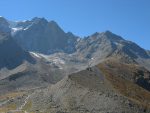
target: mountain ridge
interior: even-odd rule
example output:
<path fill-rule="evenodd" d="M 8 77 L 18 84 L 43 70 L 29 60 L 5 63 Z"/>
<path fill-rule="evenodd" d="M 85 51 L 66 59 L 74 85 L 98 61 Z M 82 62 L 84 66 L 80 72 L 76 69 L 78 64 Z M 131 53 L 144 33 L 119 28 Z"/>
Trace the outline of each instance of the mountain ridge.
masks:
<path fill-rule="evenodd" d="M 47 21 L 46 19 L 42 18 L 35 17 L 30 21 L 21 22 L 16 25 L 16 26 L 17 27 L 12 29 L 17 29 L 17 28 L 19 29 L 15 31 L 17 32 L 12 34 L 14 34 L 14 39 L 19 43 L 21 43 L 21 46 L 25 49 L 29 51 L 42 52 L 40 53 L 49 54 L 53 54 L 51 53 L 59 52 L 64 51 L 62 52 L 70 53 L 74 52 L 75 47 L 74 43 L 76 42 L 77 38 L 74 38 L 77 36 L 69 35 L 69 34 L 64 32 L 57 24 L 55 21 Z M 34 34 L 35 31 L 38 34 Z M 30 44 L 27 43 L 31 42 L 30 43 Z M 26 38 L 27 37 L 29 38 Z"/>

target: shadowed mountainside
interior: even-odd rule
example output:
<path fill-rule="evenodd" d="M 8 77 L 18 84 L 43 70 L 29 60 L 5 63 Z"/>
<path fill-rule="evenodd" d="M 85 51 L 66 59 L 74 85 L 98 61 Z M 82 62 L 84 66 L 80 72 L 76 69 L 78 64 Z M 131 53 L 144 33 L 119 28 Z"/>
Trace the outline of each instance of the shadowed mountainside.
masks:
<path fill-rule="evenodd" d="M 12 69 L 20 65 L 25 61 L 32 63 L 35 63 L 35 61 L 29 53 L 25 51 L 14 41 L 10 35 L 3 32 L 0 32 L 0 54 L 1 52 L 0 57 L 0 68 L 4 68 L 5 67 L 9 69 Z"/>

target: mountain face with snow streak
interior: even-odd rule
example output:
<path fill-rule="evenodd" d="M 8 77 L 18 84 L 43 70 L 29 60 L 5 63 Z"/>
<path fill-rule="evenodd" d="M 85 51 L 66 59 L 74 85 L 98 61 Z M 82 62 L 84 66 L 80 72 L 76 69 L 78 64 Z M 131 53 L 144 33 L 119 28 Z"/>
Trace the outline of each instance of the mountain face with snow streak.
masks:
<path fill-rule="evenodd" d="M 43 18 L 38 18 L 36 17 L 29 21 L 19 22 L 18 23 L 15 28 L 12 28 L 12 33 L 15 40 L 25 49 L 29 51 L 33 51 L 46 54 L 49 54 L 57 52 L 62 52 L 71 53 L 75 51 L 75 45 L 77 38 L 77 37 L 70 33 L 66 33 L 58 26 L 56 22 L 52 21 L 48 22 L 47 20 Z"/>

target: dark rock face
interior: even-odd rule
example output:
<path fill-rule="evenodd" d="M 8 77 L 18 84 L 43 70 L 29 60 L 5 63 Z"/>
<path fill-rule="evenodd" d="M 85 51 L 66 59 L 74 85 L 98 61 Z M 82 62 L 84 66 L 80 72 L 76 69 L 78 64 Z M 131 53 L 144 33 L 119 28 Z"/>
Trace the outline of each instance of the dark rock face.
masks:
<path fill-rule="evenodd" d="M 148 71 L 144 71 L 140 70 L 136 73 L 138 76 L 138 77 L 136 81 L 137 84 L 142 87 L 148 90 L 149 92 L 150 90 L 150 72 Z"/>
<path fill-rule="evenodd" d="M 7 33 L 10 33 L 11 29 L 10 31 L 9 24 L 5 18 L 1 17 L 0 18 L 0 31 Z"/>
<path fill-rule="evenodd" d="M 17 66 L 18 66 L 24 62 L 22 61 L 27 61 L 33 63 L 35 62 L 33 58 L 30 56 L 28 52 L 26 52 L 19 46 L 17 44 L 12 38 L 10 35 L 2 32 L 0 32 L 0 68 L 7 67 L 5 68 L 11 69 L 16 67 Z"/>
<path fill-rule="evenodd" d="M 38 17 L 34 18 L 30 21 L 27 21 L 18 23 L 16 27 L 21 28 L 23 29 L 21 30 L 16 33 L 15 32 L 14 38 L 18 43 L 19 44 L 25 49 L 29 51 L 34 51 L 46 54 L 49 54 L 57 52 L 61 52 L 71 53 L 75 51 L 75 43 L 77 39 L 74 35 L 67 33 L 66 33 L 58 26 L 56 22 L 52 21 L 48 22 L 46 19 L 42 18 L 36 18 Z"/>

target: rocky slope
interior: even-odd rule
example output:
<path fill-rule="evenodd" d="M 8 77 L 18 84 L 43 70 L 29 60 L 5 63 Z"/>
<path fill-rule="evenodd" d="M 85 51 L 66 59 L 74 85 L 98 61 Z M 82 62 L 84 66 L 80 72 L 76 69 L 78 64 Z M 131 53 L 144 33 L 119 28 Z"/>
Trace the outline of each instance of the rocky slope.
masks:
<path fill-rule="evenodd" d="M 122 71 L 116 73 L 117 72 L 113 71 L 116 65 L 112 66 L 112 62 L 117 63 L 117 62 L 111 59 L 110 59 L 95 67 L 89 68 L 80 72 L 72 74 L 68 76 L 67 76 L 62 80 L 56 84 L 45 89 L 35 91 L 30 97 L 28 100 L 27 105 L 28 107 L 23 108 L 28 112 L 32 112 L 37 111 L 35 112 L 50 113 L 56 113 L 60 112 L 67 113 L 108 113 L 106 112 L 113 113 L 149 113 L 150 111 L 150 92 L 141 87 L 140 88 L 140 84 L 136 83 L 127 77 L 125 76 L 121 76 L 123 72 Z M 135 74 L 134 72 L 130 71 L 130 65 L 124 63 L 119 65 L 123 65 L 128 74 L 126 75 L 129 76 Z M 144 70 L 141 68 L 136 68 L 137 72 L 138 71 Z M 136 75 L 138 78 L 140 75 L 138 72 Z M 148 71 L 144 76 L 146 76 L 146 74 L 150 75 Z"/>
<path fill-rule="evenodd" d="M 92 35 L 80 40 L 78 42 L 76 46 L 76 50 L 78 50 L 73 55 L 80 59 L 83 58 L 89 60 L 89 64 L 91 65 L 95 65 L 99 63 L 107 58 L 111 57 L 115 57 L 129 63 L 137 63 L 143 66 L 149 70 L 150 70 L 150 56 L 147 51 L 142 48 L 133 42 L 123 39 L 122 37 L 115 34 L 109 31 L 105 31 L 107 32 L 97 33 L 97 32 Z"/>
<path fill-rule="evenodd" d="M 0 32 L 0 76 L 0 94 L 12 91 L 19 90 L 26 90 L 31 89 L 37 87 L 43 87 L 49 85 L 47 84 L 51 84 L 55 83 L 61 79 L 62 79 L 62 77 L 66 75 L 67 72 L 54 65 L 46 63 L 47 61 L 43 60 L 45 59 L 40 59 L 36 57 L 32 54 L 22 49 L 14 40 L 9 33 Z"/>

